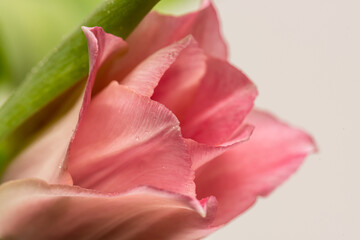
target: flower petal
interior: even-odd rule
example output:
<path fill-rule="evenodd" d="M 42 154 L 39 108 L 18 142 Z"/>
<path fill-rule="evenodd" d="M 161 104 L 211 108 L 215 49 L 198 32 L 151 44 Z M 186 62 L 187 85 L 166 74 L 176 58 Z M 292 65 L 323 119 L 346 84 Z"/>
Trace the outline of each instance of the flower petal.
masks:
<path fill-rule="evenodd" d="M 32 143 L 26 148 L 13 160 L 4 173 L 3 181 L 26 178 L 38 178 L 46 181 L 50 183 L 55 183 L 72 184 L 72 179 L 65 167 L 66 163 L 64 162 L 68 146 L 76 126 L 82 102 L 82 98 L 74 91 L 74 96 L 69 99 L 77 101 L 63 116 L 52 123 L 35 137 Z M 70 103 L 64 103 L 65 106 Z"/>
<path fill-rule="evenodd" d="M 191 106 L 188 110 L 185 117 L 181 123 L 182 133 L 184 137 L 193 139 L 198 142 L 210 145 L 219 145 L 228 141 L 241 124 L 243 120 L 253 106 L 254 100 L 257 94 L 257 90 L 250 80 L 240 71 L 225 61 L 213 58 L 209 58 L 207 62 L 207 71 L 200 84 L 197 91 L 196 96 Z"/>
<path fill-rule="evenodd" d="M 248 141 L 253 131 L 254 127 L 250 125 L 241 125 L 239 129 L 237 130 L 235 135 L 227 142 L 215 146 L 199 143 L 191 139 L 185 139 L 188 147 L 192 162 L 192 167 L 195 171 L 197 169 L 209 161 L 220 155 L 225 152 L 235 147 L 239 144 L 243 142 Z"/>
<path fill-rule="evenodd" d="M 0 237 L 4 239 L 36 239 L 40 240 L 51 239 L 76 239 L 80 240 L 99 239 L 180 239 L 198 239 L 215 230 L 208 227 L 215 215 L 216 207 L 216 200 L 212 197 L 201 203 L 194 199 L 146 187 L 142 187 L 123 194 L 106 195 L 75 187 L 60 185 L 49 185 L 39 180 L 21 180 L 9 182 L 0 186 Z"/>
<path fill-rule="evenodd" d="M 140 63 L 140 64 L 120 83 L 127 86 L 139 94 L 150 97 L 153 95 L 155 87 L 157 86 L 160 80 L 166 72 L 168 72 L 170 67 L 173 68 L 172 65 L 176 62 L 181 61 L 181 56 L 190 51 L 186 49 L 198 48 L 197 44 L 191 35 L 171 45 L 161 49 L 156 52 Z M 179 72 L 178 75 L 182 75 Z"/>
<path fill-rule="evenodd" d="M 120 58 L 121 55 L 125 54 L 128 46 L 126 42 L 122 40 L 122 38 L 113 35 L 105 32 L 101 27 L 95 27 L 91 28 L 85 27 L 81 27 L 87 39 L 89 55 L 89 75 L 84 99 L 83 108 L 87 106 L 90 102 L 92 91 L 93 86 L 95 83 L 98 72 L 100 67 L 109 59 L 113 57 Z"/>
<path fill-rule="evenodd" d="M 146 185 L 191 196 L 195 195 L 195 187 L 193 181 L 193 173 L 191 169 L 191 161 L 184 141 L 181 136 L 179 123 L 174 115 L 162 105 L 144 96 L 139 95 L 114 81 L 92 100 L 82 119 L 70 148 L 68 158 L 69 170 L 74 180 L 74 184 L 87 188 L 108 192 L 122 192 L 141 185 Z"/>
<path fill-rule="evenodd" d="M 94 88 L 94 92 L 97 93 L 107 86 L 111 81 L 116 80 L 120 82 L 141 62 L 156 51 L 184 38 L 189 35 L 193 36 L 205 53 L 216 58 L 227 59 L 227 49 L 220 32 L 218 19 L 214 7 L 210 1 L 207 1 L 202 8 L 195 12 L 180 16 L 163 15 L 156 12 L 150 12 L 127 39 L 129 46 L 129 50 L 125 57 L 121 59 L 112 59 L 100 71 L 102 81 L 97 82 Z"/>
<path fill-rule="evenodd" d="M 130 47 L 129 52 L 138 53 L 142 52 L 148 55 L 159 49 L 164 47 L 189 35 L 193 35 L 196 40 L 207 55 L 217 58 L 223 59 L 227 59 L 227 47 L 221 35 L 219 22 L 216 11 L 211 1 L 206 1 L 200 10 L 181 16 L 174 16 L 161 14 L 153 11 L 148 14 L 130 36 L 127 40 Z"/>
<path fill-rule="evenodd" d="M 153 52 L 185 37 L 190 34 L 194 36 L 195 40 L 199 42 L 200 46 L 208 55 L 226 60 L 227 52 L 226 45 L 221 35 L 219 23 L 215 8 L 209 0 L 202 8 L 197 11 L 180 16 L 176 16 L 161 14 L 153 11 L 148 14 L 129 37 L 128 40 L 130 46 L 138 46 L 147 53 Z M 153 43 L 150 45 L 144 45 L 141 43 Z M 136 52 L 140 52 L 138 47 Z"/>
<path fill-rule="evenodd" d="M 90 72 L 85 91 L 82 86 L 79 86 L 70 93 L 67 101 L 62 103 L 65 109 L 68 105 L 73 106 L 66 110 L 64 115 L 52 122 L 48 128 L 44 129 L 22 153 L 14 159 L 4 174 L 3 180 L 7 181 L 15 179 L 28 178 L 39 178 L 51 183 L 57 183 L 72 184 L 72 181 L 66 169 L 65 157 L 69 143 L 72 137 L 81 114 L 85 109 L 90 101 L 93 83 L 95 79 L 98 68 L 108 58 L 112 55 L 123 53 L 126 49 L 127 45 L 122 39 L 106 33 L 100 27 L 90 28 L 83 27 L 83 29 L 88 41 L 90 64 Z"/>
<path fill-rule="evenodd" d="M 216 158 L 197 170 L 195 180 L 197 188 L 197 193 L 200 198 L 206 196 L 215 196 L 219 203 L 218 214 L 214 224 L 216 226 L 223 224 L 227 222 L 244 211 L 252 205 L 258 196 L 265 196 L 292 174 L 299 166 L 307 155 L 315 150 L 315 145 L 311 137 L 304 132 L 297 129 L 292 128 L 266 113 L 258 111 L 253 111 L 245 121 L 255 126 L 255 130 L 249 141 L 240 144 L 233 149 Z"/>
<path fill-rule="evenodd" d="M 201 48 L 199 48 L 198 43 L 193 40 L 178 56 L 176 60 L 167 70 L 162 77 L 151 98 L 154 100 L 163 104 L 174 113 L 181 122 L 184 117 L 184 115 L 191 105 L 195 97 L 196 91 L 206 71 L 206 56 Z"/>

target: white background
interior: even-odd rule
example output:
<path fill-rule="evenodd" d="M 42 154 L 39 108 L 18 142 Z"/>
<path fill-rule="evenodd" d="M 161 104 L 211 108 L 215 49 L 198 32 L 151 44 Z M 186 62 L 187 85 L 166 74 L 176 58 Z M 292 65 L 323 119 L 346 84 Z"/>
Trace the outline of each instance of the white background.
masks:
<path fill-rule="evenodd" d="M 310 132 L 317 141 L 320 151 L 317 155 L 309 157 L 297 173 L 265 199 L 260 199 L 252 208 L 207 239 L 282 240 L 334 240 L 341 239 L 352 240 L 360 239 L 360 126 L 360 9 L 360 0 L 215 0 L 222 21 L 223 31 L 229 44 L 232 63 L 246 72 L 257 85 L 260 93 L 256 104 L 271 111 L 285 120 Z"/>

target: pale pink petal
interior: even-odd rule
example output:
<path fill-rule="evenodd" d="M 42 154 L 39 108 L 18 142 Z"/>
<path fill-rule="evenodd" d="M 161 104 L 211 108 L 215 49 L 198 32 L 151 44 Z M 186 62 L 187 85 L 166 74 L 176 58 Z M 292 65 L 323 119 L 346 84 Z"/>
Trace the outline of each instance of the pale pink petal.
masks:
<path fill-rule="evenodd" d="M 197 193 L 199 198 L 206 196 L 215 196 L 219 203 L 218 214 L 215 221 L 214 226 L 218 226 L 227 222 L 244 211 L 252 205 L 258 196 L 265 196 L 286 179 L 297 169 L 307 155 L 315 150 L 315 145 L 311 137 L 304 132 L 289 126 L 279 121 L 267 113 L 257 111 L 253 111 L 245 121 L 255 126 L 255 130 L 249 141 L 241 143 L 236 147 L 213 160 L 209 162 L 197 170 L 195 180 L 197 188 Z"/>
<path fill-rule="evenodd" d="M 241 124 L 243 120 L 253 106 L 254 100 L 257 94 L 256 88 L 248 78 L 240 71 L 225 61 L 213 58 L 209 58 L 207 62 L 207 70 L 196 93 L 195 99 L 188 110 L 184 118 L 181 122 L 182 133 L 185 138 L 190 138 L 198 142 L 210 145 L 218 145 L 228 141 Z"/>
<path fill-rule="evenodd" d="M 3 181 L 26 178 L 37 178 L 42 179 L 50 183 L 55 183 L 72 184 L 72 180 L 66 169 L 66 163 L 64 162 L 68 146 L 76 126 L 82 102 L 82 97 L 77 97 L 78 99 L 74 106 L 64 115 L 59 119 L 46 128 L 36 136 L 32 143 L 26 148 L 13 160 L 4 173 Z M 71 100 L 75 100 L 72 97 Z M 64 103 L 65 106 L 68 103 Z"/>
<path fill-rule="evenodd" d="M 189 51 L 188 49 L 198 48 L 197 45 L 192 36 L 189 36 L 177 42 L 176 42 L 169 46 L 161 49 L 156 52 L 139 64 L 121 83 L 122 84 L 127 86 L 139 94 L 150 97 L 153 95 L 155 87 L 157 86 L 160 80 L 163 76 L 175 62 L 181 61 L 181 55 L 187 55 Z"/>
<path fill-rule="evenodd" d="M 165 15 L 155 12 L 150 12 L 142 21 L 130 36 L 126 39 L 129 44 L 129 50 L 124 58 L 112 59 L 107 66 L 102 67 L 101 72 L 102 81 L 97 82 L 94 89 L 96 94 L 102 89 L 107 86 L 109 82 L 116 80 L 120 82 L 142 61 L 158 50 L 184 38 L 189 35 L 192 35 L 206 54 L 218 58 L 227 59 L 227 51 L 226 46 L 220 32 L 218 19 L 213 5 L 208 1 L 202 8 L 197 11 L 181 16 L 175 16 Z"/>
<path fill-rule="evenodd" d="M 216 202 L 215 198 L 204 199 L 201 203 L 194 199 L 184 196 L 145 187 L 138 188 L 126 193 L 120 194 L 106 195 L 76 187 L 60 185 L 49 185 L 39 180 L 22 180 L 9 182 L 0 186 L 0 239 L 35 239 L 39 240 L 60 239 L 94 240 L 101 239 L 120 239 L 124 240 L 131 239 L 153 239 L 164 240 L 168 239 L 193 240 L 203 237 L 214 231 L 209 226 L 215 215 L 216 207 Z"/>
<path fill-rule="evenodd" d="M 85 92 L 81 86 L 74 89 L 69 95 L 69 99 L 63 103 L 64 108 L 69 105 L 72 106 L 66 113 L 54 122 L 50 123 L 48 127 L 38 134 L 29 146 L 18 156 L 14 159 L 4 174 L 3 180 L 8 181 L 13 179 L 30 178 L 39 178 L 51 183 L 60 183 L 71 184 L 72 181 L 66 169 L 66 165 L 65 158 L 68 146 L 76 127 L 79 117 L 79 112 L 85 110 L 86 106 L 90 101 L 92 86 L 99 66 L 111 55 L 122 53 L 126 50 L 127 45 L 122 39 L 106 33 L 102 29 L 97 27 L 93 28 L 89 28 L 83 27 L 84 32 L 88 40 L 90 60 L 90 73 Z"/>
<path fill-rule="evenodd" d="M 126 87 L 113 82 L 92 100 L 81 121 L 69 151 L 69 170 L 74 180 L 74 184 L 87 188 L 99 190 L 105 192 L 122 192 L 141 185 L 146 185 L 191 196 L 195 195 L 191 162 L 185 143 L 181 136 L 178 120 L 168 109 L 147 97 L 139 95 Z"/>

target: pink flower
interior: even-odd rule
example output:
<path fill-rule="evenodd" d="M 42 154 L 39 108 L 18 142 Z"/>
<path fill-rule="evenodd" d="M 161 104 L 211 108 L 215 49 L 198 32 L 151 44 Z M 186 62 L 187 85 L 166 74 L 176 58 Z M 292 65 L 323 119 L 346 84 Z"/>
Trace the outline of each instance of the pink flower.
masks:
<path fill-rule="evenodd" d="M 88 41 L 90 60 L 90 73 L 84 93 L 69 109 L 14 160 L 5 173 L 4 182 L 0 187 L 0 237 L 6 239 L 198 239 L 211 233 L 250 207 L 258 196 L 265 196 L 292 174 L 299 166 L 307 154 L 315 150 L 313 139 L 304 132 L 286 125 L 267 113 L 252 109 L 257 92 L 255 87 L 246 75 L 228 63 L 226 46 L 221 36 L 215 10 L 211 3 L 207 3 L 199 11 L 179 17 L 166 16 L 153 12 L 149 14 L 126 41 L 105 32 L 100 28 L 83 28 Z"/>

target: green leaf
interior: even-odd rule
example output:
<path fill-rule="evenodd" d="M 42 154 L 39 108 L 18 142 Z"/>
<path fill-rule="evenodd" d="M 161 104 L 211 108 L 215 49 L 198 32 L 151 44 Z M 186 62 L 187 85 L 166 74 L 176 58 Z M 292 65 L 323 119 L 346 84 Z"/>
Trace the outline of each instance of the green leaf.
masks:
<path fill-rule="evenodd" d="M 27 77 L 23 83 L 0 109 L 0 140 L 3 139 L 12 132 L 30 117 L 74 84 L 87 76 L 88 68 L 88 57 L 86 40 L 79 26 L 69 37 L 64 40 L 60 46 L 56 49 L 35 67 Z M 106 31 L 121 37 L 126 38 L 141 20 L 159 0 L 107 0 L 81 25 L 88 26 L 102 26 Z"/>

